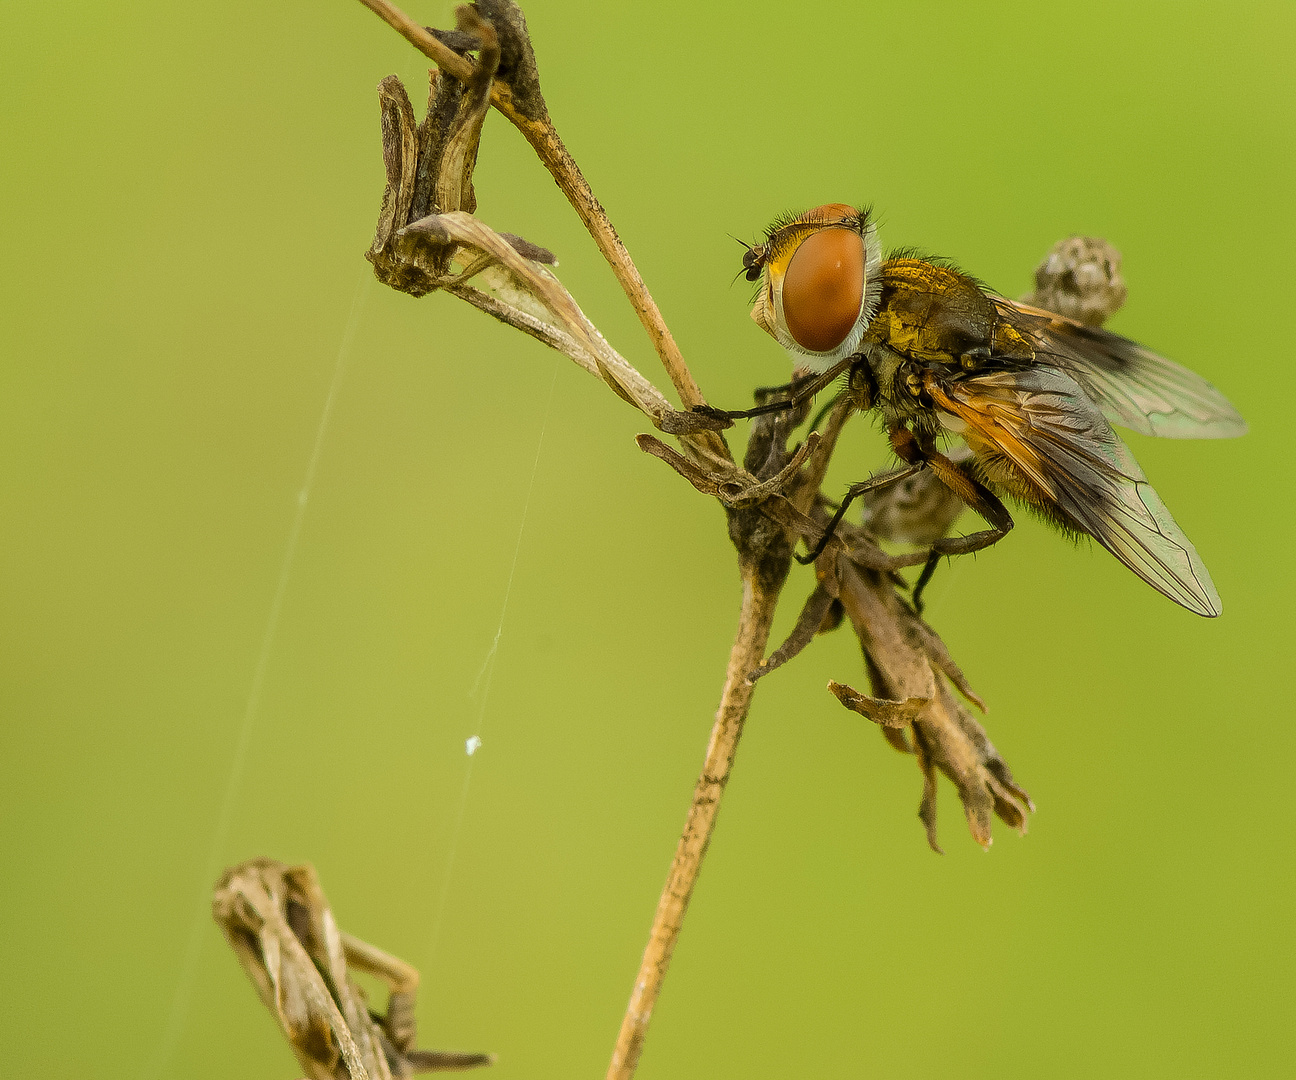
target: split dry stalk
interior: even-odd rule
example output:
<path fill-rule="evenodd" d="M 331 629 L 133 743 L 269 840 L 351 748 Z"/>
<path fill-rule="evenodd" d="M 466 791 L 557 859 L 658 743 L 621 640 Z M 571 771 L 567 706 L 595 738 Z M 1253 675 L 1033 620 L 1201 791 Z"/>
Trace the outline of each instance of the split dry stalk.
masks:
<path fill-rule="evenodd" d="M 552 123 L 541 94 L 524 17 L 514 4 L 480 3 L 477 8 L 495 25 L 509 19 L 526 48 L 522 53 L 522 70 L 511 85 L 497 80 L 491 90 L 491 103 L 521 132 L 580 217 L 615 274 L 649 336 L 686 410 L 705 401 L 658 307 L 606 213 Z M 447 74 L 465 83 L 471 78 L 473 63 L 451 49 L 388 0 L 359 0 Z"/>

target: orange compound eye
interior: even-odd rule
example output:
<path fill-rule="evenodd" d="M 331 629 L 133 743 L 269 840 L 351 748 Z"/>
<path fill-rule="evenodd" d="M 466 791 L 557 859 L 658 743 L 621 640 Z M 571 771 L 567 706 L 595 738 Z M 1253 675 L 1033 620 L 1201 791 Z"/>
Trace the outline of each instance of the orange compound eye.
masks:
<path fill-rule="evenodd" d="M 802 242 L 792 256 L 782 283 L 782 306 L 788 332 L 799 346 L 809 352 L 831 352 L 846 340 L 858 321 L 863 301 L 865 282 L 865 258 L 864 245 L 858 233 L 844 228 L 829 228 L 813 234 Z"/>

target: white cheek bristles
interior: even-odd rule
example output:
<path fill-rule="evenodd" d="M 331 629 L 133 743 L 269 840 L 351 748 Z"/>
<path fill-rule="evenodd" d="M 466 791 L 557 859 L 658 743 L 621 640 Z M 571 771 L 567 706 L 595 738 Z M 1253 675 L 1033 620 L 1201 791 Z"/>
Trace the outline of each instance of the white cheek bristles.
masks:
<path fill-rule="evenodd" d="M 864 290 L 859 316 L 845 339 L 833 350 L 821 352 L 808 350 L 797 343 L 789 332 L 783 306 L 782 291 L 782 275 L 776 280 L 770 281 L 768 267 L 766 285 L 774 317 L 773 334 L 791 356 L 795 367 L 821 373 L 857 351 L 880 304 L 881 294 L 881 251 L 877 241 L 875 224 L 869 222 L 861 235 L 865 255 Z"/>

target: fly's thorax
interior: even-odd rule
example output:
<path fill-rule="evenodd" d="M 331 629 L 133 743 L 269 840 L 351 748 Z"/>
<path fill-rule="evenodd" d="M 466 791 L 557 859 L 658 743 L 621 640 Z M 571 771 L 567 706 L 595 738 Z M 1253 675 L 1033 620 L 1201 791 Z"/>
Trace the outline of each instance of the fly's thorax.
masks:
<path fill-rule="evenodd" d="M 761 285 L 751 317 L 788 350 L 795 366 L 822 373 L 858 350 L 880 299 L 881 258 L 875 228 L 867 213 L 843 204 L 828 204 L 770 227 L 764 244 L 750 250 L 750 271 L 759 267 Z"/>
<path fill-rule="evenodd" d="M 918 433 L 935 435 L 940 426 L 934 409 L 913 392 L 911 379 L 915 366 L 912 360 L 883 345 L 865 340 L 862 357 L 871 370 L 875 395 L 873 405 L 881 414 L 887 428 L 908 427 Z"/>
<path fill-rule="evenodd" d="M 952 369 L 974 370 L 993 359 L 1021 362 L 1034 359 L 1034 351 L 1026 338 L 1002 316 L 992 295 L 975 279 L 941 261 L 898 255 L 882 264 L 882 290 L 880 304 L 869 335 L 906 355 L 929 364 L 947 365 Z"/>

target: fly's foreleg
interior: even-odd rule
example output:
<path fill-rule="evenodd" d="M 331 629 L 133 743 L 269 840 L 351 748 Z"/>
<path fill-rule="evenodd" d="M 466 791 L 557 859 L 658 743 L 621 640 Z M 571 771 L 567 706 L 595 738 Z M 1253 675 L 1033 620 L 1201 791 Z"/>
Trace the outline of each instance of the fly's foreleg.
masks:
<path fill-rule="evenodd" d="M 760 389 L 756 392 L 758 396 L 768 393 L 786 392 L 788 396 L 779 400 L 764 403 L 747 410 L 723 410 L 707 405 L 694 407 L 692 412 L 715 421 L 730 424 L 735 420 L 744 419 L 795 408 L 830 384 L 859 361 L 859 357 L 853 356 L 840 361 L 825 372 L 801 377 L 784 386 Z"/>

